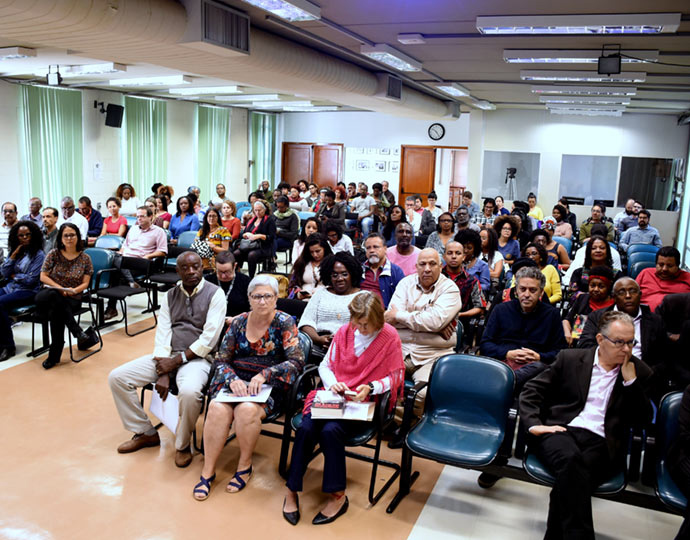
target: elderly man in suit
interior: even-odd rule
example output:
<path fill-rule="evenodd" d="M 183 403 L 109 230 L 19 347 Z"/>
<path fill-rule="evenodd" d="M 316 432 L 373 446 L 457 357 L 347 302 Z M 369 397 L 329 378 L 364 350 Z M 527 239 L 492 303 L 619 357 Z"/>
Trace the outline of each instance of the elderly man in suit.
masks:
<path fill-rule="evenodd" d="M 596 339 L 597 347 L 585 350 L 563 350 L 551 367 L 525 385 L 520 398 L 520 415 L 531 437 L 530 446 L 542 462 L 556 478 L 551 494 L 545 539 L 562 538 L 594 539 L 591 503 L 591 494 L 595 487 L 624 465 L 626 430 L 633 424 L 642 425 L 652 419 L 652 407 L 644 392 L 652 371 L 643 362 L 632 355 L 636 343 L 634 322 L 630 316 L 613 310 L 602 317 Z"/>

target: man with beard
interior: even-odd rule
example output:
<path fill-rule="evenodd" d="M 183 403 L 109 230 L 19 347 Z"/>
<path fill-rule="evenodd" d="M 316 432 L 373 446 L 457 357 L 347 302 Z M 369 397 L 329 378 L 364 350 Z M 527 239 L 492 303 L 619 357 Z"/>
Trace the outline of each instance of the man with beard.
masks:
<path fill-rule="evenodd" d="M 379 233 L 372 233 L 366 239 L 364 243 L 367 259 L 363 265 L 363 279 L 360 285 L 360 289 L 364 290 L 368 290 L 379 296 L 383 302 L 384 307 L 387 308 L 399 281 L 405 277 L 403 270 L 397 265 L 389 261 L 386 256 L 387 251 L 384 238 Z"/>
<path fill-rule="evenodd" d="M 613 219 L 614 227 L 622 233 L 625 230 L 622 228 L 621 221 L 624 219 L 633 216 L 633 206 L 635 203 L 635 199 L 628 199 L 625 204 L 624 210 L 615 215 Z"/>
<path fill-rule="evenodd" d="M 690 272 L 685 271 L 680 268 L 680 252 L 672 246 L 664 246 L 656 254 L 655 268 L 646 268 L 639 273 L 636 279 L 642 292 L 642 303 L 647 304 L 653 312 L 667 294 L 685 293 L 690 292 Z"/>
<path fill-rule="evenodd" d="M 389 247 L 386 253 L 389 260 L 400 267 L 406 277 L 417 272 L 416 264 L 420 249 L 411 244 L 413 233 L 412 226 L 408 223 L 404 222 L 398 224 L 395 229 L 396 245 Z"/>
<path fill-rule="evenodd" d="M 457 222 L 457 232 L 467 229 L 473 230 L 479 233 L 481 228 L 476 224 L 470 221 L 470 215 L 468 207 L 461 205 L 456 211 L 455 217 Z"/>

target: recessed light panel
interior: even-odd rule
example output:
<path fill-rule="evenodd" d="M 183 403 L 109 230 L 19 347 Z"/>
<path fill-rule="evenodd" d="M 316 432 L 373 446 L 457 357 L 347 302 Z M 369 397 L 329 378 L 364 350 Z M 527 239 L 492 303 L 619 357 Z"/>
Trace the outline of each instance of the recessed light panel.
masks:
<path fill-rule="evenodd" d="M 504 61 L 508 63 L 547 64 L 555 63 L 558 64 L 596 64 L 602 53 L 601 49 L 593 50 L 572 50 L 518 49 L 504 49 L 503 54 Z M 652 62 L 658 60 L 659 54 L 658 50 L 626 50 L 620 53 L 626 55 L 621 58 L 622 63 L 631 63 Z"/>
<path fill-rule="evenodd" d="M 287 21 L 294 22 L 317 20 L 321 18 L 321 10 L 318 6 L 306 0 L 243 0 L 247 3 L 271 13 Z"/>
<path fill-rule="evenodd" d="M 598 116 L 621 117 L 623 112 L 624 111 L 601 111 L 581 109 L 549 109 L 551 114 L 566 115 L 591 116 Z"/>
<path fill-rule="evenodd" d="M 241 102 L 271 101 L 277 100 L 281 97 L 277 94 L 256 94 L 252 95 L 246 94 L 240 95 L 218 95 L 213 98 L 218 101 Z"/>
<path fill-rule="evenodd" d="M 676 32 L 681 20 L 681 13 L 649 13 L 645 14 L 566 15 L 512 16 L 483 16 L 477 17 L 476 22 L 477 29 L 484 34 L 587 34 L 591 35 L 604 34 L 648 34 L 671 33 Z"/>
<path fill-rule="evenodd" d="M 416 33 L 402 33 L 397 35 L 397 41 L 402 44 L 408 45 L 412 45 L 425 44 L 426 42 L 422 34 Z"/>
<path fill-rule="evenodd" d="M 461 85 L 451 82 L 441 82 L 437 83 L 432 83 L 432 86 L 445 93 L 453 97 L 466 97 L 470 95 L 470 91 Z"/>
<path fill-rule="evenodd" d="M 386 44 L 376 44 L 372 46 L 364 45 L 360 46 L 360 53 L 377 61 L 400 71 L 409 71 L 412 72 L 422 70 L 422 63 L 417 61 L 401 52 Z"/>
<path fill-rule="evenodd" d="M 241 92 L 236 85 L 232 86 L 199 87 L 181 88 L 170 89 L 168 93 L 179 95 L 184 95 L 186 96 L 193 95 L 228 94 L 233 94 Z"/>
<path fill-rule="evenodd" d="M 630 98 L 626 97 L 613 97 L 591 96 L 540 96 L 539 100 L 541 103 L 556 104 L 587 104 L 591 105 L 602 104 L 609 104 L 628 105 L 630 102 Z"/>
<path fill-rule="evenodd" d="M 570 86 L 548 85 L 542 86 L 531 86 L 531 92 L 539 94 L 550 94 L 591 95 L 614 96 L 632 96 L 636 95 L 636 87 L 614 86 Z"/>
<path fill-rule="evenodd" d="M 559 81 L 582 82 L 617 82 L 640 83 L 645 81 L 646 77 L 646 73 L 642 72 L 622 72 L 618 74 L 602 74 L 592 71 L 567 71 L 545 70 L 520 70 L 520 76 L 522 80 L 533 81 Z"/>
<path fill-rule="evenodd" d="M 109 85 L 119 87 L 137 87 L 166 86 L 172 86 L 186 84 L 190 84 L 194 80 L 190 77 L 181 75 L 174 75 L 170 76 L 163 76 L 143 77 L 127 79 L 113 79 L 109 80 Z"/>

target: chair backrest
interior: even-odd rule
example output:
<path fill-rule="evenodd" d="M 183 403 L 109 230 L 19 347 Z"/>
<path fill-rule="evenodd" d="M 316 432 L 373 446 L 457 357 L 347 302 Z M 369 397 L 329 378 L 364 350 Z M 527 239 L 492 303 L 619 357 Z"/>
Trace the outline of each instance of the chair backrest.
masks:
<path fill-rule="evenodd" d="M 635 253 L 640 252 L 651 253 L 656 254 L 660 248 L 652 244 L 633 244 L 628 247 L 627 251 L 628 257 Z"/>
<path fill-rule="evenodd" d="M 124 242 L 124 238 L 120 236 L 116 235 L 109 235 L 111 234 L 97 237 L 95 244 L 95 247 L 99 248 L 110 249 L 120 249 Z"/>
<path fill-rule="evenodd" d="M 241 220 L 246 212 L 250 211 L 251 209 L 251 207 L 247 206 L 240 209 L 241 208 L 238 208 L 237 213 L 237 217 Z"/>
<path fill-rule="evenodd" d="M 462 323 L 458 321 L 457 325 L 456 338 L 456 342 L 455 351 L 456 353 L 460 353 L 463 347 L 462 342 L 463 338 L 464 328 Z"/>
<path fill-rule="evenodd" d="M 505 428 L 509 410 L 513 402 L 514 374 L 511 368 L 505 363 L 489 358 L 464 354 L 453 354 L 444 356 L 437 360 L 432 370 L 425 405 L 425 414 L 434 414 L 440 416 L 451 416 L 455 418 L 465 418 L 471 423 L 482 423 L 492 427 Z"/>
<path fill-rule="evenodd" d="M 136 225 L 137 221 L 136 222 L 137 218 L 134 216 L 125 216 L 127 223 L 128 228 L 133 226 Z"/>
<path fill-rule="evenodd" d="M 299 334 L 299 343 L 304 355 L 305 362 L 307 362 L 309 358 L 312 346 L 312 341 L 310 337 L 305 333 L 300 331 Z"/>
<path fill-rule="evenodd" d="M 571 240 L 567 238 L 558 236 L 553 236 L 553 240 L 562 245 L 563 245 L 567 252 L 570 257 L 572 253 L 572 248 L 573 244 Z"/>
<path fill-rule="evenodd" d="M 316 214 L 315 212 L 305 211 L 301 211 L 297 213 L 299 214 L 298 215 L 301 223 L 305 221 L 309 218 L 315 216 Z"/>
<path fill-rule="evenodd" d="M 189 248 L 197 237 L 197 231 L 185 231 L 180 234 L 178 238 L 177 246 L 184 248 Z"/>
<path fill-rule="evenodd" d="M 113 268 L 113 262 L 115 255 L 113 251 L 99 247 L 92 248 L 88 248 L 84 251 L 90 258 L 92 262 L 94 272 L 91 281 L 90 286 L 91 290 L 96 288 L 96 280 L 98 272 L 106 269 Z M 98 288 L 100 289 L 109 287 L 111 272 L 102 274 L 99 278 Z"/>
<path fill-rule="evenodd" d="M 638 261 L 632 265 L 628 272 L 629 277 L 635 280 L 641 271 L 647 268 L 655 268 L 655 261 Z"/>
<path fill-rule="evenodd" d="M 241 201 L 236 203 L 236 208 L 239 213 L 239 210 L 243 208 L 248 208 L 250 207 L 250 203 L 247 201 Z"/>
<path fill-rule="evenodd" d="M 650 262 L 654 263 L 656 258 L 656 254 L 649 252 L 639 251 L 628 255 L 627 264 L 628 274 L 635 263 L 642 262 Z"/>
<path fill-rule="evenodd" d="M 660 404 L 656 419 L 657 433 L 656 439 L 657 453 L 657 458 L 659 462 L 663 462 L 667 457 L 672 444 L 678 436 L 679 426 L 678 419 L 683 392 L 673 392 L 664 396 Z"/>

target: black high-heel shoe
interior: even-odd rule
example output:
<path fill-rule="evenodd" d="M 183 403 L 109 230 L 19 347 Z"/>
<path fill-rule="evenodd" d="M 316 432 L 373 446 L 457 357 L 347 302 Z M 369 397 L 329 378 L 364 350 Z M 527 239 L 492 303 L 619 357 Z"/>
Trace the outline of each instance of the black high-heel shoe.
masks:
<path fill-rule="evenodd" d="M 300 521 L 299 503 L 299 498 L 297 494 L 296 496 L 297 501 L 296 501 L 298 509 L 292 512 L 287 512 L 284 510 L 286 501 L 284 498 L 283 510 L 282 512 L 284 519 L 294 526 Z"/>
<path fill-rule="evenodd" d="M 345 501 L 338 512 L 334 515 L 329 517 L 326 516 L 320 512 L 313 518 L 312 524 L 317 525 L 327 524 L 332 522 L 344 514 L 345 514 L 348 509 L 349 505 L 349 501 L 346 495 L 345 497 Z"/>

